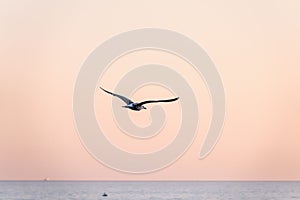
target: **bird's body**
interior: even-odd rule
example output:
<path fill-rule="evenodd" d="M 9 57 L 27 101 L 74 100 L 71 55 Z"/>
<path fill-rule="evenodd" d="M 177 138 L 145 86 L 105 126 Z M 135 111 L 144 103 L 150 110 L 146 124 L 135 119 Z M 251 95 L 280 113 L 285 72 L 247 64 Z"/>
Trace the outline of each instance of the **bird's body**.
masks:
<path fill-rule="evenodd" d="M 125 102 L 126 104 L 127 105 L 123 106 L 122 107 L 130 109 L 135 111 L 139 111 L 144 109 L 148 109 L 144 106 L 142 105 L 150 103 L 166 102 L 170 102 L 175 101 L 179 99 L 179 97 L 174 98 L 170 99 L 158 100 L 149 100 L 141 102 L 134 102 L 131 100 L 121 95 L 110 92 L 106 90 L 101 87 L 100 87 L 103 91 L 119 98 Z"/>
<path fill-rule="evenodd" d="M 147 109 L 146 108 L 142 106 L 138 106 L 137 103 L 131 103 L 129 104 L 121 107 L 132 109 L 131 110 L 139 111 L 143 109 Z"/>

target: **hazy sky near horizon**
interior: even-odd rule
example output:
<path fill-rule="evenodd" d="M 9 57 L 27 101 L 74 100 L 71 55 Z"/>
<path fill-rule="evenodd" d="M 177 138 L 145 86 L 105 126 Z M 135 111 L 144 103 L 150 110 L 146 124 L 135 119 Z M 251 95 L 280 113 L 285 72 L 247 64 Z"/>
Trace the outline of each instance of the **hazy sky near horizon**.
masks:
<path fill-rule="evenodd" d="M 236 0 L 222 1 L 135 1 L 17 1 L 1 0 L 0 5 L 0 109 L 0 180 L 25 179 L 42 179 L 46 177 L 53 179 L 124 180 L 187 180 L 300 180 L 300 47 L 300 2 L 296 0 L 277 1 L 240 1 Z M 152 59 L 171 65 L 188 77 L 190 82 L 200 87 L 194 87 L 201 110 L 201 121 L 196 139 L 186 153 L 173 165 L 154 173 L 135 175 L 118 172 L 99 163 L 87 152 L 81 143 L 74 124 L 72 105 L 74 85 L 82 63 L 97 46 L 114 35 L 130 30 L 145 27 L 165 28 L 176 31 L 191 38 L 202 46 L 214 62 L 222 78 L 226 94 L 226 118 L 222 135 L 211 154 L 203 160 L 198 159 L 199 149 L 208 126 L 211 114 L 210 99 L 202 80 L 194 77 L 193 71 L 182 70 L 180 60 L 167 54 L 148 51 L 143 54 L 139 52 L 124 57 L 114 64 L 116 69 L 121 66 L 130 67 Z M 108 104 L 112 98 L 100 92 L 95 94 L 95 106 L 98 120 L 107 120 L 104 128 L 114 130 L 109 137 L 117 144 L 132 151 L 148 152 L 161 147 L 175 135 L 171 135 L 178 127 L 166 124 L 166 134 L 155 138 L 155 143 L 149 142 L 128 144 L 128 138 L 118 135 L 111 119 L 111 112 L 108 107 L 104 112 L 99 111 L 102 106 L 96 103 L 101 99 Z M 149 111 L 130 115 L 136 123 L 143 126 L 149 123 Z M 108 75 L 99 82 L 109 89 L 113 88 L 119 75 Z M 165 105 L 166 113 L 179 109 L 178 104 Z M 146 92 L 142 90 L 133 95 L 134 99 L 146 98 Z M 155 88 L 149 87 L 152 97 L 160 97 L 154 92 Z M 166 97 L 173 95 L 162 89 L 161 93 Z M 170 119 L 175 125 L 178 119 L 170 115 Z"/>

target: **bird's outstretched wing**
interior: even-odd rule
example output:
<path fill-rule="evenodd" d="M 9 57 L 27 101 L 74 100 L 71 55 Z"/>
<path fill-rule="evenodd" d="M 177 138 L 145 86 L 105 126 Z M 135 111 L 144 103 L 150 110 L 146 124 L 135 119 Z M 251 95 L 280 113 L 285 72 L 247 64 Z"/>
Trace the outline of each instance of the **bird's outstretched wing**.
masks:
<path fill-rule="evenodd" d="M 176 98 L 161 100 L 148 100 L 141 102 L 138 103 L 137 106 L 142 106 L 140 105 L 151 103 L 166 102 L 170 102 L 175 101 L 179 99 L 179 97 L 176 97 Z"/>
<path fill-rule="evenodd" d="M 134 102 L 129 99 L 121 95 L 116 94 L 108 91 L 101 87 L 100 87 L 102 90 L 110 94 L 119 98 L 125 102 L 127 104 L 133 103 Z"/>

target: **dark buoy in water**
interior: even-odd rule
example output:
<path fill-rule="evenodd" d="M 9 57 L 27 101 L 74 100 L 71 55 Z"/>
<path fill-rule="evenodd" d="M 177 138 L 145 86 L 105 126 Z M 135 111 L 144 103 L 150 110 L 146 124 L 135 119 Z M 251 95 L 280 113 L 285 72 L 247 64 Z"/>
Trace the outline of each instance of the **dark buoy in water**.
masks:
<path fill-rule="evenodd" d="M 105 193 L 104 192 L 102 196 L 104 197 L 106 197 L 109 196 Z"/>

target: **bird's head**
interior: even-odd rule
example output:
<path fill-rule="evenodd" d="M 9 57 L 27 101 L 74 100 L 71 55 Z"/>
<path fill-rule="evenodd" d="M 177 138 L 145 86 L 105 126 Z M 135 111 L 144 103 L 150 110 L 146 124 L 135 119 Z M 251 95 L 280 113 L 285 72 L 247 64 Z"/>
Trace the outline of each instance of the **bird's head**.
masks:
<path fill-rule="evenodd" d="M 144 106 L 142 106 L 142 109 L 148 109 Z"/>

